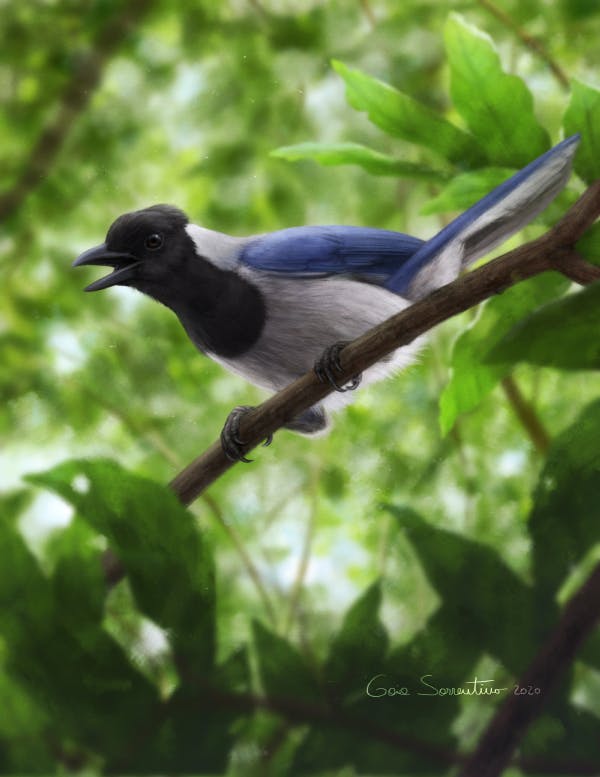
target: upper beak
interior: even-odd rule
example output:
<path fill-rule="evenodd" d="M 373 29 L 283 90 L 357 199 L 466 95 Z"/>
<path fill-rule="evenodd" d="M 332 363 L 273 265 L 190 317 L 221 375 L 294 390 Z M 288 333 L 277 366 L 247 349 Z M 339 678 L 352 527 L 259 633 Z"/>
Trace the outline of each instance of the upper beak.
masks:
<path fill-rule="evenodd" d="M 85 265 L 103 265 L 113 267 L 113 271 L 108 275 L 94 282 L 86 287 L 84 291 L 97 291 L 130 280 L 135 276 L 134 269 L 142 262 L 132 255 L 124 252 L 110 251 L 104 243 L 83 252 L 73 263 L 73 267 Z"/>

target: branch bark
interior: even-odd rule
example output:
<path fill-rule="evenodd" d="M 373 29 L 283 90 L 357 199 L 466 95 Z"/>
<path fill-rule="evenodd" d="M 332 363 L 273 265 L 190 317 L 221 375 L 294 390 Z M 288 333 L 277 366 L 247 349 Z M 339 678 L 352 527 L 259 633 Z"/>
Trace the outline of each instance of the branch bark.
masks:
<path fill-rule="evenodd" d="M 558 271 L 579 282 L 587 282 L 600 278 L 600 268 L 590 265 L 575 253 L 574 245 L 600 215 L 600 181 L 596 181 L 579 199 L 556 226 L 540 237 L 466 274 L 374 328 L 345 347 L 339 356 L 343 370 L 339 378 L 342 382 L 363 371 L 400 346 L 406 345 L 438 324 L 523 280 L 546 271 Z M 241 421 L 240 437 L 248 442 L 246 451 L 250 450 L 292 418 L 321 400 L 331 392 L 331 387 L 320 382 L 312 371 L 263 403 Z M 184 505 L 189 504 L 232 465 L 222 451 L 221 445 L 218 441 L 171 480 L 170 486 Z"/>
<path fill-rule="evenodd" d="M 523 395 L 518 385 L 512 376 L 509 375 L 502 379 L 501 385 L 507 398 L 520 422 L 522 426 L 526 431 L 532 443 L 539 454 L 546 455 L 550 446 L 551 441 L 548 433 L 537 414 L 534 407 Z"/>
<path fill-rule="evenodd" d="M 477 748 L 464 765 L 458 777 L 498 777 L 507 766 L 515 749 L 522 740 L 530 724 L 539 714 L 550 693 L 573 660 L 586 638 L 590 635 L 600 619 L 600 564 L 598 564 L 588 579 L 567 604 L 558 623 L 539 653 L 519 680 L 519 688 L 540 688 L 540 695 L 510 695 L 500 707 L 478 744 Z"/>
<path fill-rule="evenodd" d="M 0 195 L 0 221 L 4 221 L 16 213 L 30 193 L 41 184 L 48 175 L 77 117 L 85 110 L 101 80 L 105 66 L 153 4 L 153 0 L 132 0 L 123 4 L 123 9 L 109 19 L 92 40 L 90 48 L 80 59 L 70 79 L 65 85 L 53 117 L 42 131 L 30 154 L 26 165 L 12 188 Z"/>

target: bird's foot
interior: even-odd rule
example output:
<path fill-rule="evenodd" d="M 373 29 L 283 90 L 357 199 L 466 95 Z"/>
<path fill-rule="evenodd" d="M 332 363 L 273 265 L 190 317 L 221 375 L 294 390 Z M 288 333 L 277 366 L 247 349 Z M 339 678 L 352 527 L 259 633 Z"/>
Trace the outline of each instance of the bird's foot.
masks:
<path fill-rule="evenodd" d="M 328 347 L 314 365 L 314 371 L 320 381 L 324 383 L 328 383 L 336 390 L 340 392 L 344 392 L 357 389 L 360 384 L 362 377 L 361 373 L 352 377 L 346 385 L 340 386 L 336 379 L 335 374 L 342 371 L 342 367 L 340 361 L 340 353 L 349 341 L 339 341 Z"/>
<path fill-rule="evenodd" d="M 221 433 L 220 438 L 223 451 L 226 457 L 231 461 L 249 463 L 253 461 L 245 456 L 245 448 L 247 444 L 240 437 L 240 422 L 245 415 L 255 409 L 253 406 L 238 406 L 232 410 L 227 418 Z M 271 444 L 273 438 L 271 434 L 263 443 L 263 447 Z"/>

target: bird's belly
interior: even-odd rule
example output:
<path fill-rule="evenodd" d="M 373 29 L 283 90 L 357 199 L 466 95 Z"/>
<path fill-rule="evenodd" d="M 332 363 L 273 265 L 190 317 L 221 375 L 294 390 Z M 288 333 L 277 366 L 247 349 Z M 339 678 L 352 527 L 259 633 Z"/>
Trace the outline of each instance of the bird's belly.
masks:
<path fill-rule="evenodd" d="M 279 390 L 311 369 L 326 347 L 340 340 L 351 340 L 410 305 L 408 301 L 378 286 L 341 278 L 305 279 L 282 279 L 248 271 L 248 279 L 257 285 L 265 299 L 267 315 L 263 330 L 257 341 L 247 352 L 236 358 L 211 357 L 229 369 L 255 384 L 269 390 Z M 416 341 L 392 353 L 388 358 L 365 371 L 363 383 L 372 383 L 409 364 L 419 350 L 420 342 Z M 336 394 L 326 398 L 322 404 L 334 410 L 352 400 L 347 394 Z"/>

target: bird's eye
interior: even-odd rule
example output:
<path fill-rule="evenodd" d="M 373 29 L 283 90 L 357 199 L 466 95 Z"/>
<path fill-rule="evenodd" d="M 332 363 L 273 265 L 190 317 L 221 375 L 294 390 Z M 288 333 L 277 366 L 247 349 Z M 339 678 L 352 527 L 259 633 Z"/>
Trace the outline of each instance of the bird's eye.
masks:
<path fill-rule="evenodd" d="M 147 236 L 145 240 L 145 247 L 150 250 L 156 250 L 162 247 L 163 243 L 163 239 L 162 234 L 154 233 Z"/>

